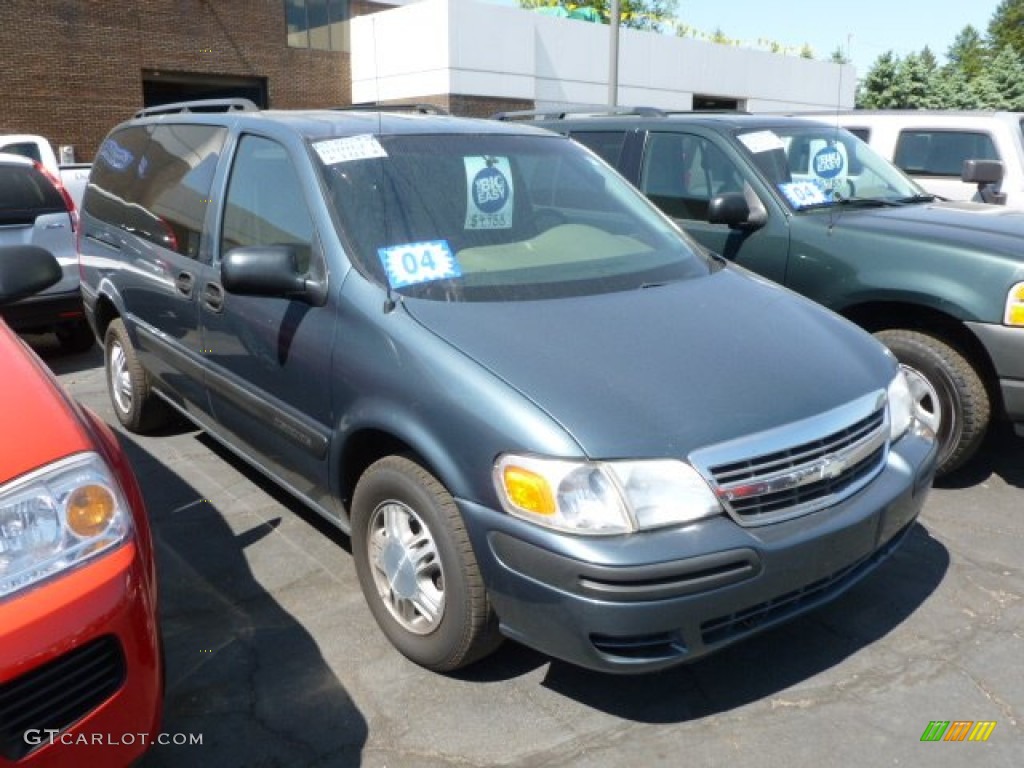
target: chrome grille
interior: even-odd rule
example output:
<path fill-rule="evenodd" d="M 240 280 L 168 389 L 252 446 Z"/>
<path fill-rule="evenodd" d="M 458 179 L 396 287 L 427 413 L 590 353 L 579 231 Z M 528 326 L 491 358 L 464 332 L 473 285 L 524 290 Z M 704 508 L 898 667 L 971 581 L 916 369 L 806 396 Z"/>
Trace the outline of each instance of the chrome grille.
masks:
<path fill-rule="evenodd" d="M 715 447 L 697 452 L 692 458 L 711 482 L 714 491 L 730 515 L 741 525 L 752 526 L 776 522 L 810 513 L 837 503 L 866 485 L 881 469 L 886 459 L 888 447 L 888 427 L 884 395 L 874 395 L 832 412 L 731 445 Z"/>

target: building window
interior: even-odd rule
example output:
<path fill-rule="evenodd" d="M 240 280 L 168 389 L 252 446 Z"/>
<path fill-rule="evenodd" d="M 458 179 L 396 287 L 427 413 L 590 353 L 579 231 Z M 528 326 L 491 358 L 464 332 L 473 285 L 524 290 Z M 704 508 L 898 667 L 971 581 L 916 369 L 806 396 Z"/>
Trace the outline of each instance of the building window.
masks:
<path fill-rule="evenodd" d="M 284 0 L 288 45 L 292 47 L 311 48 L 320 50 L 349 51 L 349 21 L 350 15 L 349 0 Z"/>

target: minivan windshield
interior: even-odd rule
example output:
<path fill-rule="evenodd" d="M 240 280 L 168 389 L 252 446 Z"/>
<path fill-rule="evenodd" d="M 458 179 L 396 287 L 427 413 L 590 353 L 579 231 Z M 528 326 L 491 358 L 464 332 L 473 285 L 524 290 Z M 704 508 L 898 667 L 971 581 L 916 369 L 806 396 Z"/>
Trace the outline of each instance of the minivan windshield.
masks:
<path fill-rule="evenodd" d="M 806 122 L 737 133 L 736 138 L 755 165 L 791 208 L 797 211 L 846 205 L 875 206 L 898 205 L 932 198 L 919 186 L 854 135 L 837 126 Z"/>
<path fill-rule="evenodd" d="M 677 229 L 601 160 L 571 141 L 559 136 L 488 134 L 353 136 L 311 142 L 356 267 L 368 276 L 401 295 L 441 301 L 512 301 L 587 295 L 635 289 L 699 276 L 716 267 Z"/>

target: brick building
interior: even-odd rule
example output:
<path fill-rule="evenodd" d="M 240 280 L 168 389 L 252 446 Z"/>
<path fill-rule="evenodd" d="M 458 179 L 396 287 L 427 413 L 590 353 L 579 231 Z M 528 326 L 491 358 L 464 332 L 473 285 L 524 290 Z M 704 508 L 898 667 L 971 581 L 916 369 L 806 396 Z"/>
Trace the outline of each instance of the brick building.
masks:
<path fill-rule="evenodd" d="M 44 135 L 55 145 L 73 145 L 78 161 L 90 161 L 103 136 L 114 125 L 144 106 L 200 97 L 247 96 L 263 106 L 284 108 L 337 106 L 352 103 L 347 17 L 379 9 L 374 3 L 339 0 L 49 0 L 4 0 L 0 5 L 0 133 L 31 133 Z"/>

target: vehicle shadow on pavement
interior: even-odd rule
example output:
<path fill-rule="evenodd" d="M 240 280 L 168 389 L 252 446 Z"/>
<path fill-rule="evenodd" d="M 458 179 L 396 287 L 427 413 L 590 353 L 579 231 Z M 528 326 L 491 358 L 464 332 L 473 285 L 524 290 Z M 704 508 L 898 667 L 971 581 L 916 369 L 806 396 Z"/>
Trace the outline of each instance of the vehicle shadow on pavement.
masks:
<path fill-rule="evenodd" d="M 546 687 L 586 705 L 627 720 L 646 723 L 678 723 L 730 711 L 765 698 L 775 698 L 838 665 L 867 646 L 888 634 L 908 617 L 937 589 L 949 566 L 949 551 L 917 523 L 896 553 L 878 569 L 833 602 L 802 617 L 730 647 L 697 662 L 650 675 L 615 677 L 552 661 L 543 683 Z M 789 692 L 788 698 L 799 699 L 801 694 Z"/>
<path fill-rule="evenodd" d="M 95 345 L 85 352 L 71 353 L 63 350 L 55 335 L 50 334 L 22 334 L 21 338 L 40 356 L 55 375 L 71 374 L 103 367 L 104 363 L 102 347 Z"/>
<path fill-rule="evenodd" d="M 248 562 L 260 556 L 259 543 L 281 525 L 280 517 L 264 522 L 246 513 L 229 518 L 164 463 L 148 452 L 136 439 L 120 434 L 145 497 L 153 531 L 160 590 L 160 612 L 166 659 L 166 690 L 162 728 L 163 734 L 202 734 L 202 745 L 156 745 L 138 765 L 142 768 L 185 765 L 252 766 L 320 764 L 359 766 L 368 731 L 366 720 L 327 664 L 312 636 L 255 578 Z M 301 571 L 301 562 L 293 572 L 287 565 L 273 576 L 301 588 L 310 575 Z"/>
<path fill-rule="evenodd" d="M 993 426 L 978 454 L 965 466 L 938 481 L 935 486 L 942 488 L 957 489 L 965 489 L 982 484 L 993 475 L 1001 477 L 1007 484 L 1017 488 L 1024 488 L 1024 438 L 1017 437 L 1010 425 L 1001 423 Z"/>

